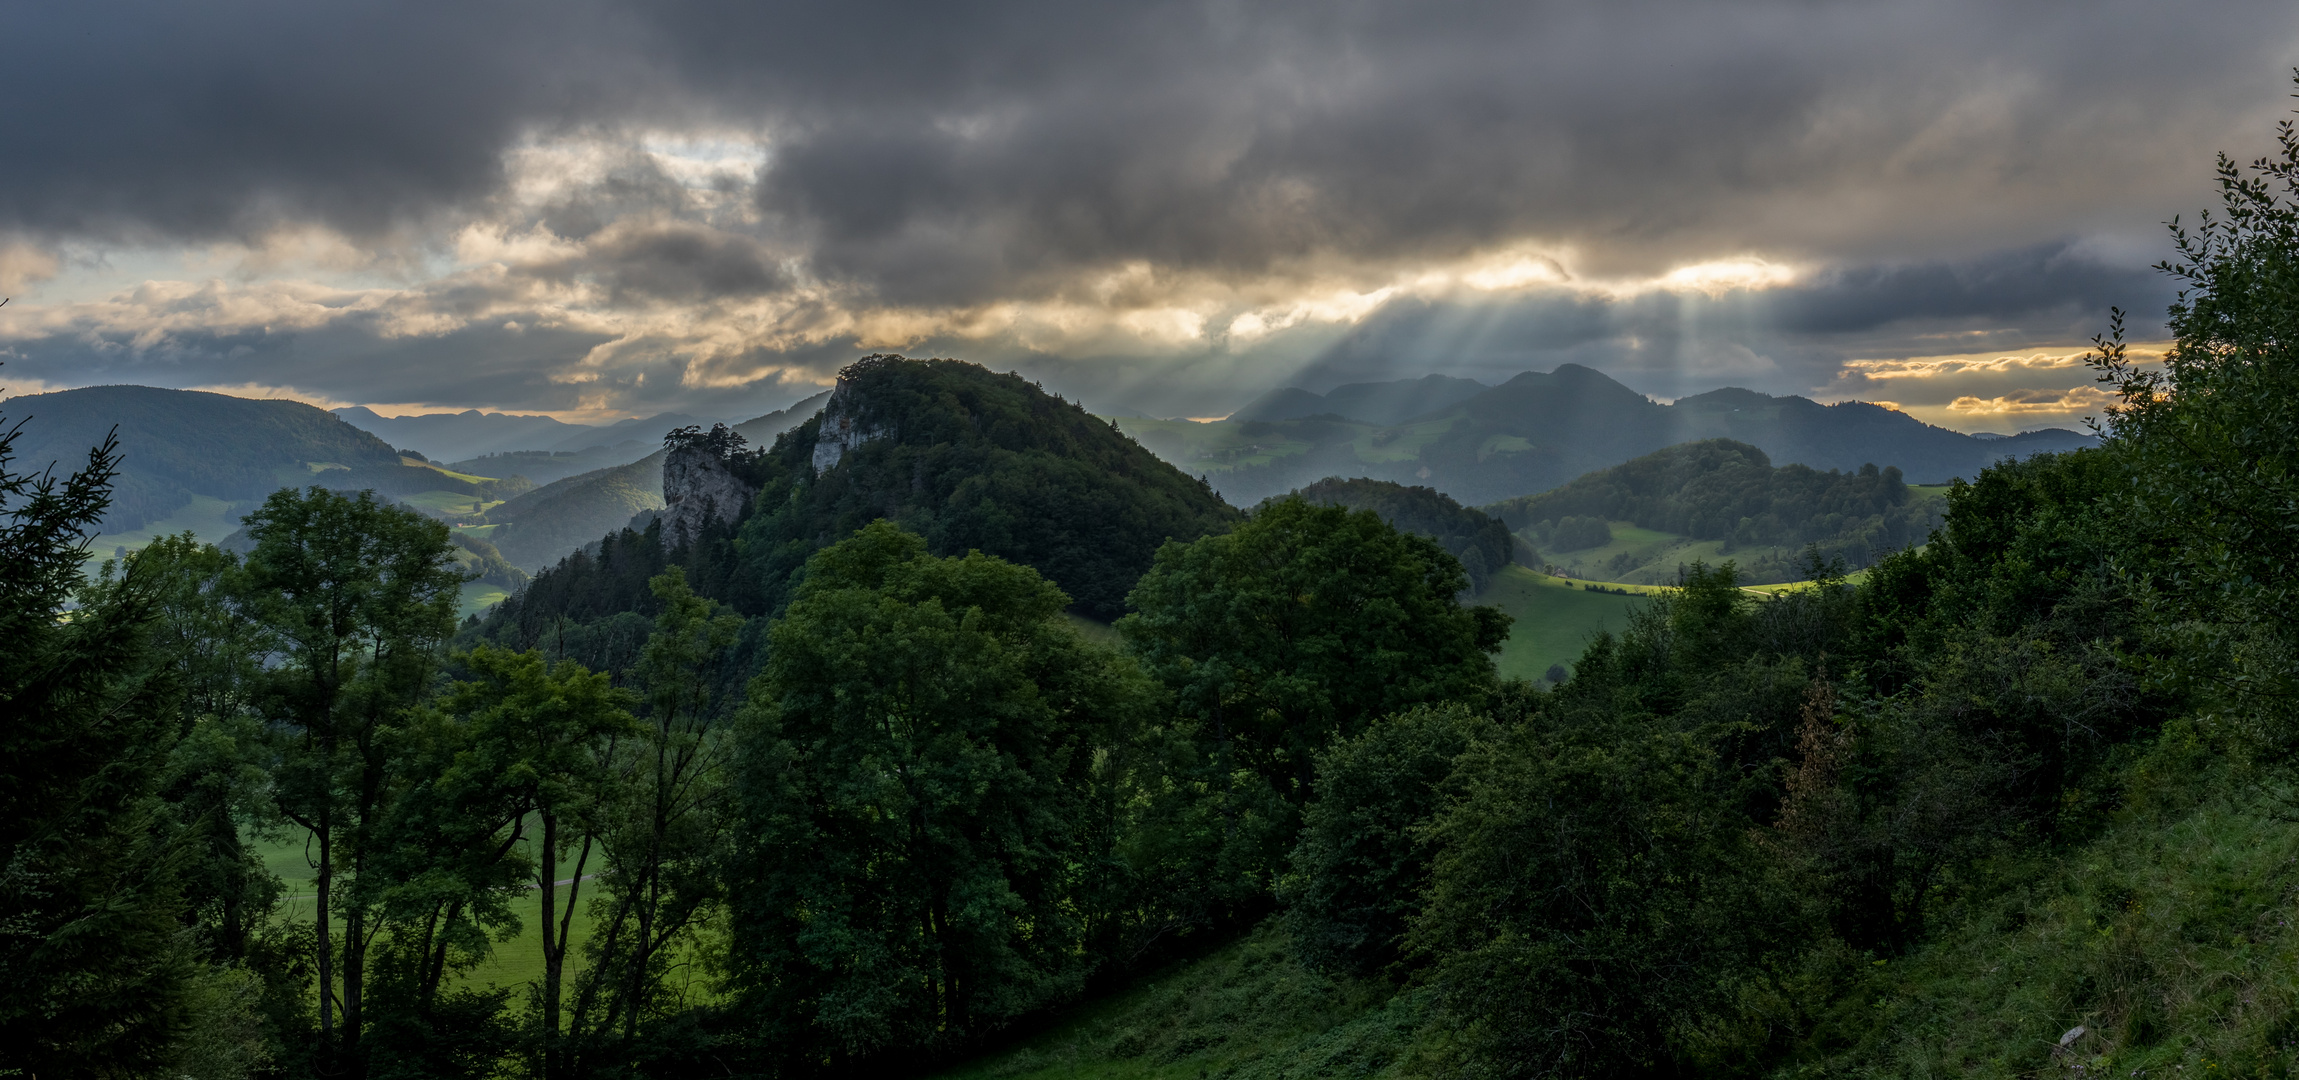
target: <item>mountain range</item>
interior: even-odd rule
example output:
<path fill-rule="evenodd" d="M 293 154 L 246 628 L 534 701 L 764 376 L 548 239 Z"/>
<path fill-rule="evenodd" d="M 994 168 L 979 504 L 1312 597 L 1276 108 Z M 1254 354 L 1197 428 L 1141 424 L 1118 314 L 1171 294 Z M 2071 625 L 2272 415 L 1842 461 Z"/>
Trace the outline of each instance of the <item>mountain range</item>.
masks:
<path fill-rule="evenodd" d="M 1230 415 L 1230 421 L 1303 419 L 1323 415 L 1381 425 L 1392 425 L 1445 410 L 1490 389 L 1485 384 L 1472 380 L 1433 374 L 1411 380 L 1346 384 L 1320 395 L 1300 388 L 1282 388 L 1261 396 Z"/>
<path fill-rule="evenodd" d="M 242 398 L 213 393 L 121 385 L 89 387 L 11 398 L 6 402 L 11 422 L 23 425 L 16 448 L 18 462 L 36 471 L 53 464 L 61 474 L 86 461 L 89 450 L 116 429 L 122 462 L 103 530 L 108 534 L 127 533 L 171 518 L 200 503 L 248 507 L 280 488 L 313 484 L 340 489 L 373 489 L 392 496 L 443 489 L 469 500 L 480 496 L 479 485 L 403 457 L 391 444 L 320 409 L 292 400 Z"/>
<path fill-rule="evenodd" d="M 1867 464 L 1896 467 L 1914 485 L 1972 476 L 1992 460 L 2090 445 L 2093 438 L 2057 429 L 1986 438 L 1940 429 L 1883 406 L 1855 402 L 1830 405 L 1728 387 L 1662 405 L 1593 370 L 1569 364 L 1547 373 L 1526 372 L 1495 387 L 1444 376 L 1343 386 L 1320 395 L 1296 388 L 1265 394 L 1226 421 L 1207 423 L 1127 417 L 1107 423 L 1239 507 L 1340 476 L 1429 489 L 1470 507 L 1530 496 L 1667 447 L 1711 438 L 1731 438 L 1772 464 L 1851 472 Z M 328 413 L 298 402 L 115 385 L 12 398 L 10 414 L 27 420 L 19 461 L 78 460 L 117 423 L 126 460 L 102 544 L 138 542 L 138 531 L 194 530 L 208 540 L 227 535 L 254 501 L 284 485 L 371 488 L 449 521 L 467 536 L 494 544 L 511 564 L 532 573 L 663 507 L 661 435 L 688 415 L 666 414 L 595 429 L 542 417 L 477 412 L 390 418 L 357 408 Z M 828 391 L 733 428 L 759 447 L 813 419 L 829 398 Z M 442 461 L 457 451 L 484 450 L 443 466 L 402 454 L 394 444 Z M 383 428 L 371 434 L 349 419 Z"/>
<path fill-rule="evenodd" d="M 1755 446 L 1777 463 L 1853 471 L 1866 464 L 1898 466 L 1913 484 L 1972 476 L 1992 461 L 2094 445 L 2093 437 L 2055 428 L 1987 439 L 1934 426 L 1887 407 L 1861 402 L 1823 404 L 1798 396 L 1777 396 L 1728 387 L 1663 405 L 1590 368 L 1567 363 L 1548 373 L 1526 372 L 1491 388 L 1436 376 L 1390 383 L 1354 384 L 1323 395 L 1288 390 L 1266 395 L 1228 420 L 1210 423 L 1118 417 L 1115 422 L 1160 456 L 1206 481 L 1231 502 L 1246 505 L 1329 476 L 1360 476 L 1431 487 L 1470 505 L 1541 492 L 1589 472 L 1681 443 L 1721 437 Z M 1432 402 L 1447 402 L 1416 414 L 1409 411 Z"/>
<path fill-rule="evenodd" d="M 649 453 L 671 429 L 692 425 L 707 427 L 720 420 L 671 412 L 602 426 L 574 424 L 543 415 L 491 413 L 474 409 L 453 413 L 431 413 L 385 417 L 362 405 L 332 410 L 336 416 L 400 448 L 416 451 L 432 461 L 455 461 L 514 452 L 576 453 L 604 448 L 625 448 L 630 454 L 615 465 Z"/>

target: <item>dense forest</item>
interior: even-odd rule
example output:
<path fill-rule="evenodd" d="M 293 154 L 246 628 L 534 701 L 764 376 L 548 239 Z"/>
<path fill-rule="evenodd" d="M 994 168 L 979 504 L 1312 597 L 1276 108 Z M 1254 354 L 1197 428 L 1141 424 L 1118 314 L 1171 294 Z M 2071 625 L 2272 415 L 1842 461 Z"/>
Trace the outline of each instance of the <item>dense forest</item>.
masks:
<path fill-rule="evenodd" d="M 1553 689 L 1496 679 L 1491 662 L 1508 618 L 1458 601 L 1468 579 L 1448 549 L 1373 512 L 1287 497 L 1240 518 L 1077 408 L 963 364 L 875 359 L 849 373 L 851 430 L 875 432 L 818 472 L 819 420 L 764 450 L 720 447 L 761 492 L 741 519 L 666 551 L 660 531 L 623 533 L 539 578 L 493 622 L 457 626 L 458 552 L 442 523 L 363 494 L 281 489 L 248 518 L 244 551 L 167 539 L 90 573 L 85 555 L 120 469 L 113 439 L 65 473 L 25 471 L 0 433 L 0 1067 L 32 1077 L 846 1076 L 918 1073 L 1005 1049 L 1051 1018 L 1230 947 L 1235 977 L 1341 987 L 1322 1056 L 1230 1053 L 1281 998 L 1225 997 L 1229 1027 L 1128 1028 L 1071 1056 L 1195 1076 L 2291 1075 L 2299 847 L 2291 835 L 2299 596 L 2299 135 L 2284 127 L 2281 158 L 2221 172 L 2227 209 L 2175 237 L 2174 349 L 2161 367 L 2129 361 L 2118 314 L 2092 361 L 2118 398 L 2099 448 L 1997 465 L 1954 487 L 1929 542 L 1879 556 L 1859 584 L 1816 549 L 1805 586 L 1759 601 L 1731 563 L 1694 567 L 1616 633 L 1599 634 Z M 515 940 L 539 946 L 531 978 L 480 977 Z M 1070 615 L 1122 612 L 1111 644 Z M 266 868 L 263 845 L 298 852 L 292 875 Z M 1885 474 L 1857 477 L 1890 506 Z"/>

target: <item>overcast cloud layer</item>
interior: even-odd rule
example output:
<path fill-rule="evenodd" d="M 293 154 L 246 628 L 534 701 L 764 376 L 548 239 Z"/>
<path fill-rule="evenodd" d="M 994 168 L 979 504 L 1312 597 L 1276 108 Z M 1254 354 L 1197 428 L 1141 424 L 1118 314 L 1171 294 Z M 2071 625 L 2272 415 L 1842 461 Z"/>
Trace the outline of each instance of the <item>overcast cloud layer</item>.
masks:
<path fill-rule="evenodd" d="M 1097 407 L 1218 416 L 1265 388 L 1449 372 L 1483 379 L 1580 361 L 1663 398 L 1723 385 L 1889 401 L 1954 427 L 2015 430 L 2097 411 L 2074 353 L 2120 303 L 2147 337 L 2169 291 L 2145 266 L 2164 254 L 2159 222 L 2207 204 L 2212 154 L 2263 152 L 2299 61 L 2299 9 L 2287 4 L 1173 3 L 1169 4 L 227 3 L 55 5 L 16 12 L 0 48 L 0 253 L 0 377 L 16 391 L 110 382 L 222 388 L 397 410 L 476 407 L 604 419 L 671 409 L 740 418 L 789 402 L 865 351 L 952 355 L 1021 370 Z"/>

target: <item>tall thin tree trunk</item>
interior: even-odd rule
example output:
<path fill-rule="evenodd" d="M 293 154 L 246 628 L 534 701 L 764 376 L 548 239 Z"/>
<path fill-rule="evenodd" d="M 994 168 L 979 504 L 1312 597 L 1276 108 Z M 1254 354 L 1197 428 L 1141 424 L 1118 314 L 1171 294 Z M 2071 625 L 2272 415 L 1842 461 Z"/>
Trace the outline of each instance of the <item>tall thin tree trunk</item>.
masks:
<path fill-rule="evenodd" d="M 342 978 L 344 987 L 343 1002 L 343 1037 L 346 1051 L 356 1056 L 361 1036 L 363 1013 L 365 921 L 364 913 L 355 903 L 344 919 Z"/>
<path fill-rule="evenodd" d="M 335 1016 L 333 1007 L 334 975 L 330 907 L 333 869 L 332 862 L 331 813 L 324 805 L 319 818 L 320 857 L 316 882 L 316 923 L 320 1000 L 320 1022 L 323 1048 L 332 1048 L 335 1034 Z"/>
<path fill-rule="evenodd" d="M 556 923 L 556 900 L 555 859 L 558 841 L 557 819 L 555 813 L 540 813 L 542 832 L 541 857 L 539 861 L 540 923 L 543 959 L 545 967 L 542 994 L 542 1080 L 555 1080 L 558 1074 L 556 1058 L 560 1022 L 559 1013 L 563 948 Z"/>

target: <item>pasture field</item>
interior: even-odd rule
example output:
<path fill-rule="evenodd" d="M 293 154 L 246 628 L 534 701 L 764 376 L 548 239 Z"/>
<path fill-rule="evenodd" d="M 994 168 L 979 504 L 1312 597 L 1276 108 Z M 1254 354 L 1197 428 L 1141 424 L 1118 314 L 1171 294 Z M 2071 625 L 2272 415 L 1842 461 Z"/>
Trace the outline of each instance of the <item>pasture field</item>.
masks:
<path fill-rule="evenodd" d="M 401 457 L 400 461 L 402 465 L 429 469 L 451 478 L 468 483 L 476 483 L 485 482 L 496 478 L 461 472 L 434 463 L 405 457 Z"/>
<path fill-rule="evenodd" d="M 1478 603 L 1496 606 L 1516 619 L 1495 663 L 1503 678 L 1541 679 L 1552 664 L 1571 665 L 1599 630 L 1617 632 L 1625 628 L 1630 614 L 1643 598 L 1664 590 L 1648 585 L 1585 582 L 1554 577 L 1520 566 L 1510 566 L 1493 576 L 1486 589 L 1475 598 Z M 1593 583 L 1607 589 L 1626 589 L 1628 594 L 1593 591 L 1584 587 Z"/>
<path fill-rule="evenodd" d="M 509 597 L 509 591 L 498 585 L 475 581 L 466 583 L 462 586 L 457 616 L 459 620 L 483 613 L 489 608 Z"/>
<path fill-rule="evenodd" d="M 470 494 L 444 490 L 433 490 L 398 497 L 398 501 L 435 516 L 452 519 L 475 517 L 502 504 L 503 500 L 481 500 Z"/>
<path fill-rule="evenodd" d="M 1375 428 L 1370 425 L 1352 441 L 1352 449 L 1359 461 L 1371 464 L 1398 461 L 1418 460 L 1423 448 L 1451 430 L 1460 418 L 1448 417 L 1385 428 Z"/>

